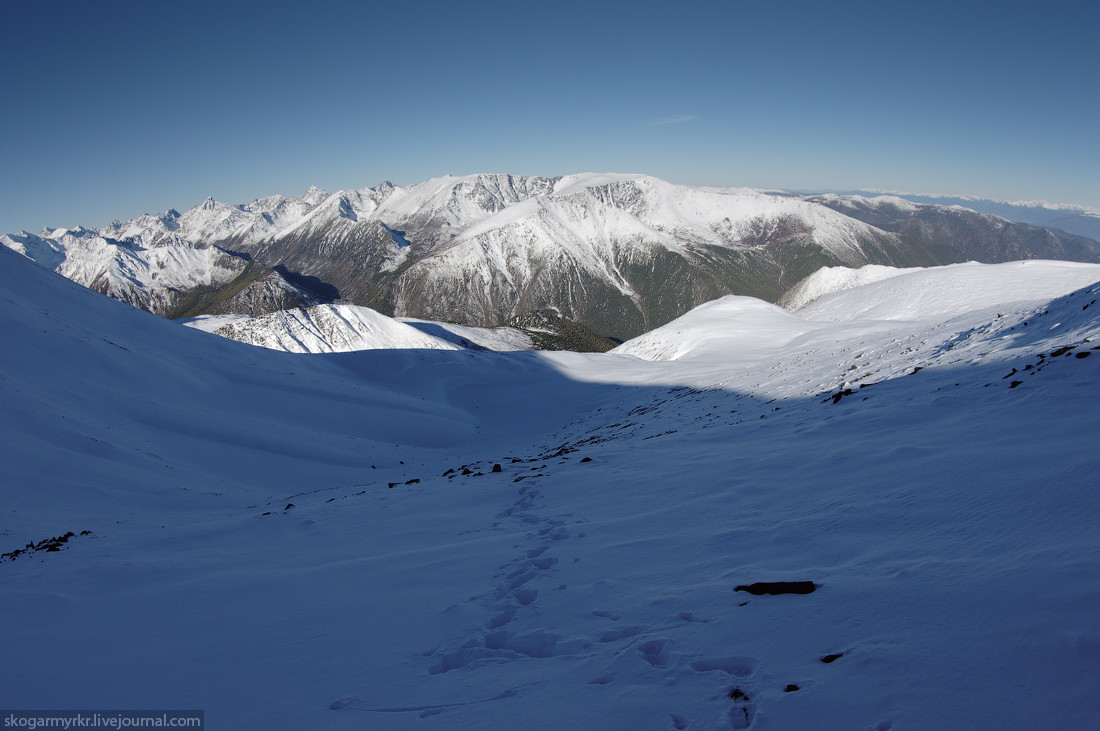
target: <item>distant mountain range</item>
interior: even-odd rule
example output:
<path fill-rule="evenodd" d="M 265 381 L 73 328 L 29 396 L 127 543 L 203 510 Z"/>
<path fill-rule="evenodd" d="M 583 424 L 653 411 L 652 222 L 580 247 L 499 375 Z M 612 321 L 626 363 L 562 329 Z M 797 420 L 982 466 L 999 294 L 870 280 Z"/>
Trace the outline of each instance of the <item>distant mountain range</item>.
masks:
<path fill-rule="evenodd" d="M 848 196 L 878 197 L 885 194 L 900 197 L 912 202 L 942 206 L 957 206 L 967 208 L 976 212 L 996 215 L 1015 222 L 1056 229 L 1095 240 L 1100 240 L 1100 209 L 1039 201 L 1008 201 L 968 196 L 939 195 L 904 193 L 888 193 L 884 191 L 857 190 L 853 191 L 833 191 Z"/>
<path fill-rule="evenodd" d="M 387 315 L 492 327 L 536 313 L 577 322 L 621 341 L 664 324 L 696 306 L 726 294 L 750 295 L 773 302 L 802 279 L 824 266 L 927 266 L 972 260 L 994 262 L 1034 258 L 1100 262 L 1100 244 L 1089 238 L 958 207 L 915 203 L 895 196 L 805 195 L 681 186 L 640 175 L 584 174 L 555 178 L 495 175 L 438 178 L 404 188 L 390 184 L 330 194 L 313 187 L 300 197 L 272 196 L 241 206 L 209 200 L 187 211 L 144 216 L 98 229 L 57 229 L 1 236 L 0 242 L 86 286 L 166 317 L 229 313 L 257 315 L 322 303 L 361 304 Z"/>

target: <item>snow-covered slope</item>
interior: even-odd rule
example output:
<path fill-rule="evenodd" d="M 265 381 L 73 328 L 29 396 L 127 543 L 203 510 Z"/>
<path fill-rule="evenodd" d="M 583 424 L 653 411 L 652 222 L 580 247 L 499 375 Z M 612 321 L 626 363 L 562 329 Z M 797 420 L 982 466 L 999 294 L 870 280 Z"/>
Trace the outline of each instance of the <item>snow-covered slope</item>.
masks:
<path fill-rule="evenodd" d="M 711 305 L 713 324 L 733 313 L 744 325 L 669 362 L 616 354 L 381 350 L 304 356 L 254 348 L 160 320 L 78 287 L 10 252 L 0 251 L 0 334 L 20 347 L 0 349 L 0 485 L 3 489 L 0 630 L 4 651 L 0 685 L 13 708 L 201 708 L 220 726 L 236 728 L 706 728 L 1088 728 L 1100 711 L 1094 689 L 1100 573 L 1095 402 L 1100 398 L 1100 288 L 1094 284 L 1043 302 L 972 300 L 960 292 L 950 316 L 900 320 L 805 321 L 776 308 L 733 298 Z M 810 594 L 756 595 L 742 589 L 778 581 L 814 582 Z M 24 546 L 73 531 L 57 552 Z M 1052 287 L 1066 272 L 1039 268 Z"/>
<path fill-rule="evenodd" d="M 317 305 L 313 307 L 281 311 L 254 318 L 236 319 L 220 324 L 211 331 L 216 334 L 252 345 L 293 353 L 314 353 L 343 352 L 372 349 L 460 349 L 458 346 L 364 307 L 345 305 Z"/>
<path fill-rule="evenodd" d="M 514 327 L 485 328 L 465 326 L 452 323 L 428 321 L 411 318 L 399 318 L 399 320 L 423 332 L 464 348 L 483 349 L 503 352 L 534 349 L 534 344 L 530 335 L 526 332 Z"/>
<path fill-rule="evenodd" d="M 250 265 L 247 259 L 230 253 L 216 246 L 166 236 L 156 237 L 132 225 L 126 232 L 133 234 L 133 238 L 115 239 L 97 231 L 60 229 L 48 230 L 37 236 L 25 233 L 0 236 L 0 243 L 80 284 L 142 309 L 168 316 L 175 316 L 196 305 L 197 293 L 231 288 L 232 292 L 218 299 L 217 308 L 223 312 L 258 314 L 316 301 L 312 295 L 287 281 L 276 272 Z M 162 224 L 159 218 L 143 217 Z M 147 246 L 143 243 L 148 239 L 156 239 Z"/>
<path fill-rule="evenodd" d="M 777 305 L 788 310 L 797 310 L 824 295 L 848 289 L 902 274 L 914 270 L 878 265 L 867 265 L 859 268 L 837 267 L 823 267 L 801 281 L 789 290 L 777 301 Z"/>
<path fill-rule="evenodd" d="M 797 337 L 816 328 L 814 323 L 792 316 L 777 306 L 752 298 L 729 295 L 716 301 L 704 304 L 670 323 L 620 345 L 610 352 L 658 361 L 678 360 L 685 357 L 710 354 L 725 358 L 734 358 L 739 362 L 757 363 L 769 352 L 773 352 Z"/>
<path fill-rule="evenodd" d="M 1045 301 L 1100 279 L 1100 264 L 1034 260 L 990 265 L 973 262 L 929 269 L 856 271 L 853 277 L 861 283 L 853 289 L 846 285 L 852 282 L 834 270 L 825 270 L 813 275 L 804 283 L 803 292 L 814 291 L 820 293 L 795 311 L 800 317 L 812 320 L 901 319 L 944 319 L 960 312 L 1018 302 Z M 841 291 L 829 291 L 830 285 L 845 288 Z"/>

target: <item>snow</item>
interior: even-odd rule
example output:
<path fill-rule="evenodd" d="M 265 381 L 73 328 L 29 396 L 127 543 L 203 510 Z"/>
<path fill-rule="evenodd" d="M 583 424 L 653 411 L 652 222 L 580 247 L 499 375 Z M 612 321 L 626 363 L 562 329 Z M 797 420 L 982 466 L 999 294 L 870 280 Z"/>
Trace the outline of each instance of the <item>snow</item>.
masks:
<path fill-rule="evenodd" d="M 1030 262 L 1023 268 L 966 266 L 913 272 L 826 295 L 815 318 L 737 297 L 710 303 L 664 329 L 661 361 L 622 354 L 385 350 L 304 355 L 254 348 L 156 318 L 83 289 L 7 250 L 0 250 L 0 335 L 17 346 L 0 350 L 1 551 L 74 530 L 64 549 L 0 560 L 3 696 L 20 708 L 199 708 L 224 728 L 511 728 L 750 729 L 1088 728 L 1100 710 L 1094 686 L 1100 657 L 1097 415 L 1100 392 L 1100 285 L 1078 285 L 1086 271 Z M 733 589 L 756 581 L 808 581 L 818 585 L 811 595 L 753 596 Z M 936 292 L 937 306 L 877 302 L 924 291 Z"/>
<path fill-rule="evenodd" d="M 803 318 L 818 320 L 885 319 L 931 319 L 947 317 L 961 309 L 973 309 L 1034 300 L 1048 300 L 1100 279 L 1100 265 L 1074 262 L 1030 260 L 990 265 L 973 262 L 934 268 L 885 271 L 876 269 L 856 278 L 865 283 L 855 297 L 843 292 L 824 294 L 796 311 Z"/>
<path fill-rule="evenodd" d="M 758 362 L 762 357 L 814 328 L 813 324 L 789 314 L 778 307 L 754 298 L 730 295 L 698 307 L 670 323 L 624 343 L 613 350 L 616 354 L 631 355 L 649 360 L 671 361 L 690 356 L 712 354 L 726 359 L 733 357 L 741 361 Z"/>
<path fill-rule="evenodd" d="M 234 340 L 274 350 L 296 353 L 325 353 L 380 349 L 463 349 L 504 351 L 531 350 L 533 346 L 530 336 L 518 329 L 506 327 L 481 328 L 409 318 L 390 318 L 367 307 L 347 305 L 319 305 L 311 307 L 277 312 L 258 317 L 239 315 L 203 316 L 175 321 L 180 324 Z"/>
<path fill-rule="evenodd" d="M 797 310 L 825 295 L 899 275 L 919 268 L 907 269 L 878 265 L 866 265 L 858 268 L 840 267 L 823 267 L 801 281 L 785 293 L 778 304 L 788 310 Z"/>
<path fill-rule="evenodd" d="M 321 353 L 344 352 L 373 349 L 431 349 L 454 350 L 460 347 L 365 307 L 349 305 L 317 305 L 312 307 L 280 311 L 253 318 L 234 319 L 222 322 L 212 329 L 208 329 L 205 322 L 185 324 L 252 345 L 293 353 Z"/>
<path fill-rule="evenodd" d="M 399 322 L 403 322 L 421 331 L 447 341 L 467 348 L 473 345 L 475 349 L 481 348 L 501 352 L 534 349 L 531 337 L 523 331 L 513 327 L 502 327 L 488 328 L 464 326 L 452 323 L 430 321 L 413 318 L 396 318 Z"/>
<path fill-rule="evenodd" d="M 227 325 L 246 322 L 254 319 L 247 315 L 233 314 L 231 315 L 204 315 L 192 318 L 180 318 L 175 320 L 176 323 L 188 326 L 206 332 L 213 333 Z"/>

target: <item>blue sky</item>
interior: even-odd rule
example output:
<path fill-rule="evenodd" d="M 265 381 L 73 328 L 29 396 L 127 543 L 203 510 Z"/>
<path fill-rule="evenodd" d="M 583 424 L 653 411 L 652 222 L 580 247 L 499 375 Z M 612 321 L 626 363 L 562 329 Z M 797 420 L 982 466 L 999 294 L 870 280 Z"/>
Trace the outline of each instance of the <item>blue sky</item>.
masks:
<path fill-rule="evenodd" d="M 55 226 L 96 225 L 173 207 L 183 210 L 208 196 L 236 204 L 274 193 L 299 194 L 312 184 L 330 191 L 480 172 L 555 175 L 586 171 L 639 172 L 686 184 L 817 189 L 869 188 L 1055 201 L 1100 207 L 1100 46 L 1095 40 L 1100 14 L 1096 3 L 689 2 L 490 2 L 138 3 L 106 1 L 7 3 L 0 46 L 0 232 Z"/>

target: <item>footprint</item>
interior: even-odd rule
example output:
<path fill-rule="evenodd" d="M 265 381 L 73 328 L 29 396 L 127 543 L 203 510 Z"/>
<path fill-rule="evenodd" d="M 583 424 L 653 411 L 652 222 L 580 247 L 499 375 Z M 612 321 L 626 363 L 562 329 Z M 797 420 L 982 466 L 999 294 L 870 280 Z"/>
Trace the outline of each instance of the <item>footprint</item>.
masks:
<path fill-rule="evenodd" d="M 670 714 L 673 726 L 677 731 L 683 731 L 687 729 L 690 724 L 688 720 L 683 717 L 676 714 Z"/>
<path fill-rule="evenodd" d="M 618 621 L 621 619 L 621 615 L 617 613 L 605 610 L 595 610 L 591 613 L 595 616 L 599 617 L 606 618 L 612 621 Z"/>
<path fill-rule="evenodd" d="M 498 598 L 503 598 L 513 591 L 518 589 L 529 581 L 537 576 L 537 572 L 533 569 L 527 567 L 523 567 L 514 571 L 507 575 L 505 580 L 498 586 L 497 593 Z"/>
<path fill-rule="evenodd" d="M 486 623 L 487 629 L 497 629 L 509 623 L 515 617 L 517 610 L 515 607 L 506 607 L 488 619 Z"/>
<path fill-rule="evenodd" d="M 528 606 L 536 600 L 539 592 L 535 589 L 526 588 L 522 588 L 514 591 L 512 595 L 521 606 Z"/>
<path fill-rule="evenodd" d="M 731 727 L 735 729 L 742 729 L 749 728 L 755 715 L 755 703 L 750 695 L 740 688 L 735 688 L 730 692 L 729 696 L 733 702 L 733 706 L 728 713 L 728 717 Z"/>
<path fill-rule="evenodd" d="M 546 570 L 552 567 L 558 563 L 558 559 L 554 557 L 541 557 L 537 558 L 529 559 L 529 563 L 536 568 L 540 570 Z"/>
<path fill-rule="evenodd" d="M 493 651 L 509 651 L 516 654 L 535 658 L 549 658 L 561 653 L 557 652 L 558 644 L 561 638 L 559 635 L 541 630 L 525 635 L 514 635 L 503 629 L 485 635 L 484 640 L 486 648 Z"/>
<path fill-rule="evenodd" d="M 647 662 L 654 667 L 663 668 L 667 666 L 669 658 L 669 648 L 670 642 L 667 640 L 650 640 L 638 646 L 639 651 Z"/>

